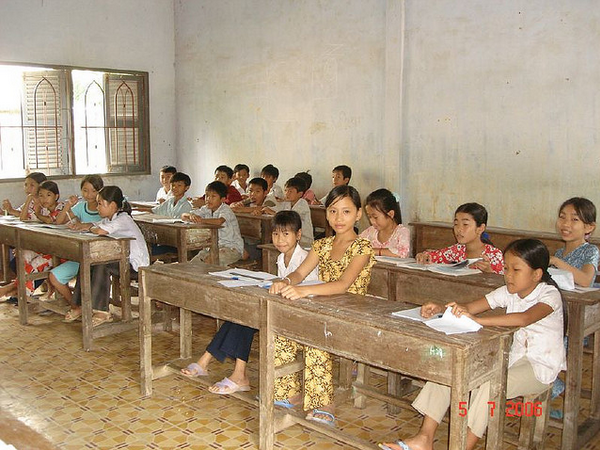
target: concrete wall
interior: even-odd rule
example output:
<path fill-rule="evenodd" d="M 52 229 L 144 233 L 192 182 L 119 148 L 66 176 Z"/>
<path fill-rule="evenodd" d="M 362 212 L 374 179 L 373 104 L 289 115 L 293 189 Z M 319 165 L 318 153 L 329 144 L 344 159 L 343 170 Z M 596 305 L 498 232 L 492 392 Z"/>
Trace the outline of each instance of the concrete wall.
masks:
<path fill-rule="evenodd" d="M 188 168 L 199 192 L 218 164 L 249 163 L 255 175 L 266 162 L 278 165 L 284 181 L 296 171 L 311 168 L 316 192 L 323 195 L 330 186 L 330 170 L 335 164 L 348 163 L 355 171 L 353 182 L 363 195 L 383 185 L 401 193 L 404 218 L 451 221 L 454 208 L 467 201 L 480 201 L 490 209 L 490 225 L 552 231 L 559 202 L 573 195 L 584 195 L 599 203 L 594 187 L 598 155 L 598 128 L 600 61 L 598 54 L 600 3 L 593 1 L 543 0 L 492 2 L 485 0 L 456 2 L 403 0 L 319 1 L 229 1 L 175 2 L 177 131 L 179 161 Z"/>
<path fill-rule="evenodd" d="M 105 177 L 105 184 L 118 184 L 130 198 L 153 198 L 159 186 L 157 172 L 162 165 L 177 162 L 175 146 L 174 51 L 174 14 L 172 1 L 166 0 L 2 0 L 0 4 L 0 62 L 41 63 L 101 68 L 138 70 L 149 72 L 150 104 L 151 176 L 129 176 Z M 0 183 L 0 197 L 23 201 L 22 182 Z M 62 194 L 79 193 L 79 179 L 58 181 Z"/>

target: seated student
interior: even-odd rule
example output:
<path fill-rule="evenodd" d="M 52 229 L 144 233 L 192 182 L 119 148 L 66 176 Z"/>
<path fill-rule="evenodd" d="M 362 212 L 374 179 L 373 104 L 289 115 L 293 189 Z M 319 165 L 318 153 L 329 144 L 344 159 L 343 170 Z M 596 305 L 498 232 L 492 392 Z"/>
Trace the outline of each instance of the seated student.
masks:
<path fill-rule="evenodd" d="M 249 175 L 250 170 L 248 166 L 244 164 L 237 164 L 233 170 L 233 180 L 231 185 L 236 188 L 242 197 L 248 194 L 248 185 L 247 180 L 250 174 Z"/>
<path fill-rule="evenodd" d="M 229 394 L 239 391 L 250 391 L 250 384 L 246 372 L 246 368 L 255 329 L 226 321 L 217 332 L 208 346 L 205 352 L 198 361 L 181 370 L 182 374 L 195 377 L 208 375 L 208 366 L 213 357 L 222 362 L 228 357 L 235 360 L 235 364 L 232 374 L 209 388 L 210 392 L 217 394 Z M 278 277 L 284 278 L 301 264 L 308 252 L 302 249 L 298 243 L 302 235 L 301 227 L 302 223 L 298 214 L 293 211 L 281 211 L 275 215 L 272 221 L 272 241 L 275 247 L 281 252 L 277 259 Z M 318 278 L 316 269 L 307 276 L 306 280 L 315 282 Z"/>
<path fill-rule="evenodd" d="M 370 240 L 376 255 L 383 256 L 389 256 L 403 258 L 409 257 L 410 249 L 410 230 L 406 227 L 402 225 L 401 213 L 399 204 L 392 192 L 386 189 L 378 189 L 367 196 L 365 203 L 365 211 L 370 222 L 371 226 L 362 232 L 359 236 Z"/>
<path fill-rule="evenodd" d="M 557 268 L 571 272 L 577 285 L 588 287 L 594 283 L 600 258 L 600 252 L 597 246 L 590 244 L 587 240 L 596 227 L 596 207 L 590 200 L 580 197 L 575 197 L 565 201 L 560 207 L 556 227 L 566 245 L 556 251 L 555 255 L 550 258 L 550 264 Z"/>
<path fill-rule="evenodd" d="M 344 185 L 348 185 L 350 181 L 352 174 L 352 170 L 349 166 L 343 165 L 337 165 L 332 171 L 332 182 L 333 188 Z M 320 199 L 320 204 L 324 204 L 327 197 L 327 195 Z"/>
<path fill-rule="evenodd" d="M 227 186 L 223 183 L 219 181 L 213 181 L 207 185 L 205 192 L 206 204 L 199 209 L 193 210 L 189 213 L 182 214 L 181 219 L 196 223 L 203 223 L 220 225 L 223 227 L 218 230 L 219 261 L 221 266 L 226 266 L 242 258 L 244 250 L 244 245 L 237 219 L 230 207 L 225 202 L 227 194 Z M 202 249 L 190 262 L 211 262 L 210 249 Z"/>
<path fill-rule="evenodd" d="M 549 260 L 549 251 L 541 241 L 533 239 L 522 239 L 510 243 L 505 250 L 506 271 L 504 275 L 505 285 L 472 302 L 459 305 L 453 302 L 446 305 L 452 307 L 452 313 L 457 316 L 466 316 L 484 326 L 510 327 L 517 328 L 509 354 L 507 381 L 505 386 L 507 399 L 544 392 L 556 379 L 560 371 L 566 369 L 566 354 L 563 344 L 564 327 L 563 318 L 564 310 L 560 294 L 547 271 Z M 413 407 L 424 416 L 421 428 L 415 436 L 407 440 L 378 444 L 383 450 L 432 450 L 435 433 L 451 403 L 451 388 L 431 382 L 427 382 L 413 403 Z M 467 450 L 472 450 L 485 432 L 490 414 L 489 380 L 471 392 L 468 409 Z M 433 303 L 426 303 L 421 308 L 421 316 L 428 318 L 445 310 L 444 306 Z M 506 308 L 506 312 L 482 317 L 478 315 L 494 308 Z"/>
<path fill-rule="evenodd" d="M 286 276 L 282 282 L 274 282 L 268 292 L 293 300 L 311 295 L 332 295 L 347 292 L 361 295 L 365 295 L 370 281 L 371 269 L 375 261 L 372 247 L 368 240 L 359 237 L 354 231 L 354 224 L 362 215 L 360 195 L 352 186 L 338 186 L 331 191 L 326 202 L 328 222 L 336 230 L 336 235 L 315 241 L 307 257 L 297 270 Z M 305 419 L 333 426 L 335 422 L 333 398 L 333 362 L 330 353 L 307 346 L 304 353 L 305 364 L 304 375 L 304 410 L 310 410 Z M 300 403 L 300 386 L 279 385 L 275 392 L 275 400 L 292 405 Z M 325 283 L 305 286 L 299 285 L 311 271 L 318 266 L 319 279 Z M 281 355 L 275 354 L 276 364 Z"/>
<path fill-rule="evenodd" d="M 274 214 L 278 211 L 289 210 L 295 211 L 300 215 L 302 222 L 303 236 L 299 244 L 305 248 L 310 248 L 314 240 L 314 236 L 310 209 L 306 200 L 302 198 L 305 191 L 305 182 L 300 178 L 289 178 L 285 185 L 285 201 L 279 203 L 273 208 L 267 207 L 263 207 L 263 213 L 268 214 Z"/>
<path fill-rule="evenodd" d="M 268 185 L 268 191 L 267 198 L 265 201 L 265 206 L 273 205 L 273 206 L 284 199 L 284 194 L 282 189 L 276 182 L 279 176 L 279 171 L 274 165 L 269 164 L 262 168 L 260 176 L 266 180 Z"/>
<path fill-rule="evenodd" d="M 182 214 L 190 212 L 192 209 L 191 205 L 184 194 L 189 190 L 191 183 L 191 179 L 187 174 L 180 172 L 176 172 L 171 178 L 170 183 L 169 198 L 159 205 L 152 208 L 152 213 L 175 218 L 180 218 Z"/>
<path fill-rule="evenodd" d="M 294 175 L 294 177 L 300 178 L 304 180 L 306 185 L 306 190 L 303 196 L 303 198 L 307 201 L 309 205 L 318 205 L 321 203 L 316 198 L 314 191 L 310 188 L 312 184 L 312 177 L 307 170 L 306 172 L 300 172 Z"/>
<path fill-rule="evenodd" d="M 162 203 L 168 199 L 171 195 L 170 188 L 170 178 L 178 171 L 174 166 L 166 165 L 161 168 L 160 173 L 160 179 L 161 187 L 157 192 L 156 196 L 156 200 L 158 203 Z"/>
<path fill-rule="evenodd" d="M 242 197 L 236 188 L 231 186 L 233 174 L 233 170 L 229 167 L 224 165 L 221 165 L 215 169 L 215 180 L 225 184 L 227 190 L 226 193 L 226 197 L 224 201 L 227 205 L 241 201 L 242 201 Z M 205 197 L 204 195 L 201 197 L 197 197 L 192 200 L 192 207 L 199 208 L 205 205 Z"/>
<path fill-rule="evenodd" d="M 4 199 L 2 209 L 9 214 L 18 217 L 22 220 L 29 220 L 34 218 L 34 201 L 37 196 L 40 184 L 47 180 L 46 175 L 40 172 L 32 172 L 25 177 L 24 184 L 24 190 L 26 197 L 25 202 L 19 207 L 15 209 L 9 199 Z"/>
<path fill-rule="evenodd" d="M 262 207 L 267 194 L 267 182 L 262 178 L 257 178 L 252 179 L 249 183 L 248 192 L 248 199 L 244 201 L 235 203 L 230 205 L 234 213 L 249 213 L 255 215 L 262 215 Z M 260 239 L 253 239 L 248 237 L 244 237 L 244 252 L 243 259 L 259 260 L 262 256 L 262 250 L 257 247 L 261 243 Z M 247 203 L 248 200 L 249 202 L 247 206 L 243 206 Z"/>
<path fill-rule="evenodd" d="M 501 250 L 497 249 L 484 234 L 488 218 L 487 209 L 478 203 L 467 203 L 458 207 L 454 216 L 454 232 L 457 244 L 438 250 L 427 250 L 416 255 L 417 262 L 422 264 L 435 263 L 449 263 L 458 262 L 473 258 L 482 258 L 469 266 L 485 272 L 490 272 L 502 274 L 504 262 Z"/>

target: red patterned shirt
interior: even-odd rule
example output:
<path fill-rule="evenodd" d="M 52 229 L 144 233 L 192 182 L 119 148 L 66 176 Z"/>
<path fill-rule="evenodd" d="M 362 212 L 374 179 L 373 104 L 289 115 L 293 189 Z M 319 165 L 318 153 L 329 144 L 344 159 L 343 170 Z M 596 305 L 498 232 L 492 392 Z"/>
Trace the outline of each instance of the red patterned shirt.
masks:
<path fill-rule="evenodd" d="M 466 251 L 466 246 L 463 244 L 456 244 L 446 248 L 436 250 L 428 251 L 431 263 L 445 263 L 445 264 L 467 260 Z M 490 261 L 491 268 L 494 273 L 503 274 L 503 268 L 504 264 L 502 251 L 492 245 L 484 244 L 484 250 L 481 256 L 487 257 Z"/>

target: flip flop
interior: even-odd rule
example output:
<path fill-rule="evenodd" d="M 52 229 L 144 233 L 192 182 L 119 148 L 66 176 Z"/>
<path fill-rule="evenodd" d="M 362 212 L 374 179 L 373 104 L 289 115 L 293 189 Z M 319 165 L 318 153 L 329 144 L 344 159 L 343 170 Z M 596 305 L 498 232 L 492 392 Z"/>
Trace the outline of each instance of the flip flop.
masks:
<path fill-rule="evenodd" d="M 209 392 L 219 395 L 228 395 L 232 394 L 236 392 L 247 392 L 251 390 L 251 387 L 248 385 L 239 385 L 226 377 L 222 380 L 216 383 L 210 388 L 209 387 Z M 214 388 L 216 390 L 211 390 Z"/>
<path fill-rule="evenodd" d="M 192 377 L 208 376 L 208 372 L 197 363 L 190 363 L 185 369 L 181 369 L 181 374 L 185 376 Z M 188 370 L 188 373 L 184 372 L 184 370 Z"/>
<path fill-rule="evenodd" d="M 275 406 L 279 406 L 287 409 L 291 409 L 295 407 L 295 405 L 291 403 L 288 399 L 283 399 L 285 400 L 275 400 L 274 403 Z"/>
<path fill-rule="evenodd" d="M 63 320 L 63 322 L 68 323 L 70 323 L 81 319 L 82 313 L 82 312 L 81 308 L 78 312 L 74 312 L 73 309 L 69 309 L 66 314 Z"/>
<path fill-rule="evenodd" d="M 394 445 L 398 445 L 402 450 L 411 450 L 409 446 L 402 441 L 399 440 L 395 442 Z M 384 450 L 395 450 L 388 446 L 383 443 L 380 443 L 378 444 L 379 448 L 380 448 Z"/>
<path fill-rule="evenodd" d="M 319 423 L 332 427 L 335 427 L 335 417 L 332 413 L 318 409 L 313 409 L 311 413 L 306 416 L 306 420 L 310 420 Z M 315 415 L 323 415 L 328 418 L 323 418 L 315 417 Z"/>
<path fill-rule="evenodd" d="M 92 320 L 92 326 L 95 327 L 105 323 L 113 322 L 113 318 L 111 313 L 107 311 L 99 311 L 94 310 Z"/>

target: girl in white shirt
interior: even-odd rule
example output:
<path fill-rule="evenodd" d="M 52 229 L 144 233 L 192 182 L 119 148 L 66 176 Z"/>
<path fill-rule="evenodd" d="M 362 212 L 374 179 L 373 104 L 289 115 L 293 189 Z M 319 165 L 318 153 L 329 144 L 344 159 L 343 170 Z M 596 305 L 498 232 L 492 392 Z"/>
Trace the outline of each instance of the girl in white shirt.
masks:
<path fill-rule="evenodd" d="M 546 246 L 537 239 L 520 239 L 509 244 L 504 253 L 504 276 L 506 284 L 478 300 L 465 304 L 448 303 L 456 316 L 464 315 L 485 326 L 502 326 L 521 327 L 514 335 L 509 357 L 506 398 L 511 399 L 519 396 L 542 393 L 554 381 L 560 371 L 566 369 L 566 357 L 563 342 L 564 331 L 562 298 L 547 272 L 550 257 Z M 450 404 L 450 387 L 427 382 L 412 406 L 424 415 L 424 421 L 418 434 L 410 439 L 393 443 L 379 444 L 380 448 L 388 450 L 432 450 L 435 431 L 443 418 Z M 471 403 L 468 413 L 468 425 L 467 450 L 473 449 L 486 430 L 489 414 L 489 381 L 471 392 Z M 421 313 L 423 317 L 430 317 L 443 311 L 443 305 L 428 303 L 422 306 Z M 506 314 L 481 317 L 476 315 L 488 310 L 506 307 Z"/>
<path fill-rule="evenodd" d="M 130 263 L 131 277 L 136 280 L 139 267 L 149 265 L 150 259 L 146 243 L 140 230 L 131 217 L 131 207 L 124 197 L 120 188 L 116 186 L 105 186 L 97 194 L 98 206 L 98 212 L 102 220 L 89 225 L 88 231 L 100 235 L 116 234 L 120 236 L 135 238 L 130 243 Z M 94 327 L 106 322 L 112 322 L 112 317 L 109 311 L 110 277 L 119 275 L 119 262 L 111 263 L 92 266 L 91 271 L 92 305 L 94 312 L 92 322 Z M 81 305 L 81 298 L 80 281 L 78 277 L 73 296 L 73 302 L 77 305 Z"/>

